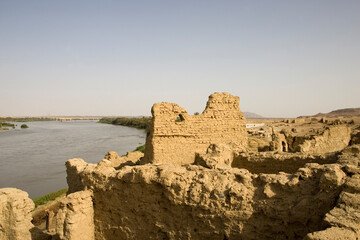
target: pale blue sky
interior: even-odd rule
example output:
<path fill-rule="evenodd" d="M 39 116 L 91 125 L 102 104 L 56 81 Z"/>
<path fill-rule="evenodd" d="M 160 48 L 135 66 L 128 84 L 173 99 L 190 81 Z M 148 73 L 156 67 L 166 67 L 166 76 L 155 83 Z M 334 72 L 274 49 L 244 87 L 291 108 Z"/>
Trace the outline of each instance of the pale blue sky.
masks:
<path fill-rule="evenodd" d="M 96 1 L 88 0 L 36 1 L 0 0 L 0 116 L 47 115 L 149 115 L 152 104 L 160 101 L 174 102 L 187 109 L 190 114 L 204 109 L 208 96 L 214 92 L 227 92 L 240 97 L 240 106 L 243 111 L 251 111 L 267 117 L 293 117 L 331 111 L 339 108 L 360 107 L 360 1 L 333 1 L 329 0 L 315 1 L 268 1 L 193 1 Z"/>

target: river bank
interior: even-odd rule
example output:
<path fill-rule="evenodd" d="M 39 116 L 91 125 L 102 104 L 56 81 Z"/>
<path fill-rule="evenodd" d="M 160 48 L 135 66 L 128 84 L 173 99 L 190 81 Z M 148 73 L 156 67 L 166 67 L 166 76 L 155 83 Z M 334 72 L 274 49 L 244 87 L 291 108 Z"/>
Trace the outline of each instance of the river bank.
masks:
<path fill-rule="evenodd" d="M 144 129 L 147 131 L 148 131 L 151 121 L 152 117 L 123 117 L 113 118 L 105 117 L 103 118 L 102 118 L 97 122 L 102 123 L 116 125 L 126 126 L 135 128 L 140 129 Z"/>
<path fill-rule="evenodd" d="M 18 128 L 8 131 L 0 131 L 0 187 L 13 187 L 25 190 L 29 193 L 30 198 L 34 198 L 39 197 L 51 192 L 67 187 L 65 167 L 65 163 L 68 159 L 75 158 L 82 158 L 88 162 L 96 163 L 103 159 L 105 154 L 110 151 L 116 151 L 120 156 L 145 143 L 146 134 L 145 130 L 107 124 L 99 124 L 95 121 L 80 120 L 82 121 L 64 121 L 66 122 L 54 121 L 28 122 L 29 128 L 25 130 Z"/>
<path fill-rule="evenodd" d="M 26 122 L 45 121 L 64 121 L 83 120 L 98 120 L 102 118 L 103 117 L 95 116 L 58 116 L 38 117 L 7 117 L 1 116 L 0 118 L 0 122 Z"/>
<path fill-rule="evenodd" d="M 0 122 L 0 130 L 6 130 L 13 129 L 15 128 L 15 124 L 10 123 L 6 122 Z"/>

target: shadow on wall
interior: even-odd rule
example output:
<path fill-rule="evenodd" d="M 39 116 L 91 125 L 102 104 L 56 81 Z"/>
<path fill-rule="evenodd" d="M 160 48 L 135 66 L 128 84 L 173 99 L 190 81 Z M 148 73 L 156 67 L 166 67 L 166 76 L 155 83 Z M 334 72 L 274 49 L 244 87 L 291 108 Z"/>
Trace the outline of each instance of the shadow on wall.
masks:
<path fill-rule="evenodd" d="M 329 155 L 323 156 L 325 155 L 309 156 L 299 155 L 297 156 L 280 154 L 282 155 L 270 155 L 266 156 L 262 155 L 259 155 L 255 157 L 251 155 L 241 154 L 235 156 L 233 161 L 230 167 L 237 168 L 243 168 L 248 170 L 252 173 L 259 174 L 259 173 L 272 174 L 278 174 L 279 172 L 294 173 L 300 168 L 304 167 L 308 163 L 329 164 L 336 163 L 338 153 L 334 153 Z"/>
<path fill-rule="evenodd" d="M 341 187 L 333 189 L 327 193 L 324 191 L 314 191 L 314 188 L 307 187 L 319 181 L 321 174 L 313 175 L 309 178 L 301 176 L 301 173 L 298 178 L 299 180 L 297 184 L 291 188 L 284 188 L 278 176 L 276 177 L 279 182 L 270 184 L 261 177 L 255 178 L 252 182 L 255 189 L 252 201 L 252 207 L 254 211 L 250 218 L 246 220 L 241 233 L 247 239 L 259 239 L 303 239 L 309 233 L 323 230 L 327 228 L 328 224 L 323 220 L 326 213 L 330 211 L 335 205 L 336 199 L 340 192 Z M 230 236 L 230 239 L 238 239 L 237 236 Z"/>

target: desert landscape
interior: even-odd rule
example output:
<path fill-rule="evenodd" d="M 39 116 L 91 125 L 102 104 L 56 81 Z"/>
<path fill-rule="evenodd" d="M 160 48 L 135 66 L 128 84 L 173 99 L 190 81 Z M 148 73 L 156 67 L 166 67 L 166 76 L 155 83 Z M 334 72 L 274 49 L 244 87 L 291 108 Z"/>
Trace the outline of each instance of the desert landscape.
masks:
<path fill-rule="evenodd" d="M 166 1 L 100 1 L 94 0 L 56 1 L 0 0 L 0 240 L 151 240 L 360 240 L 360 30 L 359 26 L 360 0 L 342 0 L 292 1 L 288 0 Z"/>
<path fill-rule="evenodd" d="M 34 205 L 24 191 L 7 188 L 0 190 L 1 231 L 0 239 L 88 239 L 259 239 L 356 239 L 360 237 L 360 169 L 359 165 L 360 145 L 360 120 L 358 115 L 332 118 L 325 115 L 292 119 L 266 119 L 246 120 L 239 107 L 239 97 L 226 93 L 215 93 L 210 95 L 204 111 L 198 115 L 189 115 L 185 109 L 173 103 L 155 103 L 152 109 L 152 116 L 144 153 L 132 152 L 120 157 L 116 152 L 109 152 L 96 164 L 90 164 L 81 159 L 71 159 L 66 162 L 68 190 L 67 195 L 34 210 Z"/>

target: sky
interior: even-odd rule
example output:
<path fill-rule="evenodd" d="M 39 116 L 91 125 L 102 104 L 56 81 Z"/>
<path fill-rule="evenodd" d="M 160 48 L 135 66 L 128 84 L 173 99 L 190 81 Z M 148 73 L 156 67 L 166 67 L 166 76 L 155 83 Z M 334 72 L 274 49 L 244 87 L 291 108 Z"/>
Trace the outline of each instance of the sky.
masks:
<path fill-rule="evenodd" d="M 47 116 L 67 115 L 128 116 L 151 115 L 151 106 L 157 102 L 173 102 L 188 110 L 189 114 L 203 111 L 209 95 L 215 92 L 226 92 L 240 97 L 240 110 L 256 113 L 266 117 L 294 117 L 332 111 L 341 108 L 360 107 L 360 1 L 306 0 L 221 1 L 203 0 L 166 1 L 64 0 L 60 1 L 36 0 L 0 0 L 0 116 Z"/>

